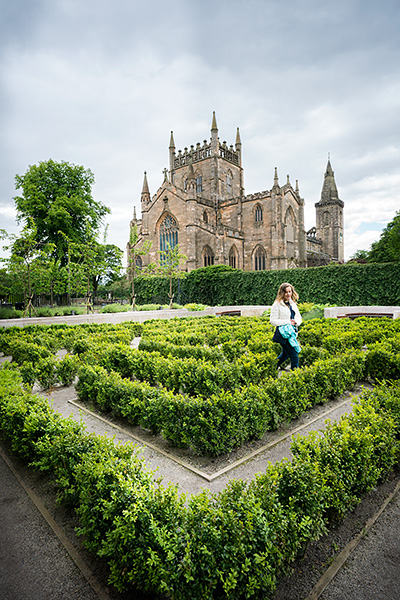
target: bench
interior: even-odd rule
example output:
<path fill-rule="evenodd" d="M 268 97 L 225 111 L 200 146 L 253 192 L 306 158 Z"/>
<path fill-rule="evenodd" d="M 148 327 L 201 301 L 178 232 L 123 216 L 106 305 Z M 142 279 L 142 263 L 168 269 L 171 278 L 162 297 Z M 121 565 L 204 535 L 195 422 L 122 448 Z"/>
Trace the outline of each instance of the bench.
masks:
<path fill-rule="evenodd" d="M 216 312 L 215 315 L 218 316 L 241 316 L 241 311 L 239 310 L 230 310 L 228 311 Z"/>
<path fill-rule="evenodd" d="M 360 317 L 384 318 L 388 318 L 393 319 L 393 313 L 359 313 L 338 314 L 336 318 L 347 318 L 354 319 Z"/>

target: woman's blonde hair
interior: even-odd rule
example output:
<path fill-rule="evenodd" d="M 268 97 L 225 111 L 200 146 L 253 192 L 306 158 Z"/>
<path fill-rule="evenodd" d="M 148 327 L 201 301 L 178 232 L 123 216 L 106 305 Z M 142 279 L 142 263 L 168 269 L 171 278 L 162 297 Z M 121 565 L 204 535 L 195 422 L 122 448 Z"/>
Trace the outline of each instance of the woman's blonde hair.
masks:
<path fill-rule="evenodd" d="M 290 287 L 292 290 L 292 301 L 297 302 L 299 297 L 298 294 L 291 283 L 282 283 L 279 288 L 278 291 L 277 296 L 275 302 L 280 302 L 284 300 L 285 292 L 287 287 Z"/>

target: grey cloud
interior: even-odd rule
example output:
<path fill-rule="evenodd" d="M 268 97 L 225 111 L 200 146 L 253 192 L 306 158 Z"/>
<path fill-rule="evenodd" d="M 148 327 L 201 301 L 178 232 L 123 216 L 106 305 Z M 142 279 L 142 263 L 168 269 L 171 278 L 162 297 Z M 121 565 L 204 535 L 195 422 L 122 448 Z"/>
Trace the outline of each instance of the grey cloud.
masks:
<path fill-rule="evenodd" d="M 328 152 L 331 152 L 339 192 L 354 222 L 370 210 L 363 185 L 356 185 L 374 174 L 377 188 L 369 197 L 374 204 L 386 191 L 396 198 L 396 187 L 390 181 L 394 173 L 399 173 L 399 38 L 397 33 L 400 5 L 397 0 L 338 0 L 328 3 L 317 0 L 215 0 L 192 1 L 184 0 L 133 2 L 129 0 L 47 0 L 31 2 L 15 0 L 6 4 L 7 35 L 0 40 L 2 50 L 0 107 L 3 117 L 0 174 L 0 207 L 12 205 L 14 175 L 24 173 L 29 165 L 50 158 L 82 164 L 96 173 L 95 195 L 113 210 L 109 234 L 110 242 L 123 246 L 134 205 L 139 209 L 143 170 L 147 170 L 152 194 L 162 182 L 162 168 L 168 165 L 168 143 L 171 128 L 180 149 L 210 136 L 212 110 L 216 110 L 221 139 L 233 144 L 237 125 L 242 134 L 246 192 L 271 188 L 274 166 L 279 168 L 280 181 L 299 179 L 300 190 L 306 201 L 306 226 L 314 223 L 314 203 L 319 199 Z M 356 237 L 349 225 L 349 245 Z"/>

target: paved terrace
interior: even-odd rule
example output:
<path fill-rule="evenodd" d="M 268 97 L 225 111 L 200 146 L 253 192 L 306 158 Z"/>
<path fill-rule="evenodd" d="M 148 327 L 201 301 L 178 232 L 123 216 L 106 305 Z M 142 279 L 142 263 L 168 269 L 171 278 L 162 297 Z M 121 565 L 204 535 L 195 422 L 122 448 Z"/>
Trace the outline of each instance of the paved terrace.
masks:
<path fill-rule="evenodd" d="M 16 326 L 23 327 L 27 325 L 46 325 L 62 323 L 74 324 L 91 323 L 120 323 L 126 321 L 135 321 L 142 322 L 152 319 L 166 319 L 182 317 L 194 317 L 231 315 L 252 316 L 261 316 L 271 305 L 247 305 L 245 306 L 221 306 L 211 307 L 201 311 L 189 311 L 185 309 L 164 309 L 149 311 L 131 311 L 119 313 L 92 313 L 79 315 L 48 317 L 37 317 L 14 319 L 0 319 L 0 327 L 7 327 Z M 337 318 L 363 316 L 367 315 L 374 316 L 386 316 L 392 318 L 400 318 L 400 306 L 338 306 L 324 309 L 324 317 L 329 318 Z"/>
<path fill-rule="evenodd" d="M 224 306 L 211 307 L 201 311 L 189 311 L 186 309 L 167 309 L 148 311 L 133 311 L 117 313 L 92 313 L 79 315 L 48 317 L 37 317 L 13 319 L 4 319 L 0 320 L 0 327 L 18 326 L 23 327 L 27 325 L 46 325 L 62 323 L 72 324 L 93 323 L 120 323 L 126 321 L 136 321 L 141 322 L 152 319 L 166 319 L 182 317 L 188 317 L 219 316 L 228 313 L 232 314 L 240 312 L 241 316 L 258 316 L 262 315 L 264 311 L 271 307 L 268 305 L 260 305 L 258 306 Z"/>
<path fill-rule="evenodd" d="M 395 319 L 400 317 L 400 306 L 340 306 L 335 307 L 324 308 L 324 316 L 327 318 L 340 318 L 347 317 L 354 318 L 358 316 L 368 316 L 387 317 Z"/>

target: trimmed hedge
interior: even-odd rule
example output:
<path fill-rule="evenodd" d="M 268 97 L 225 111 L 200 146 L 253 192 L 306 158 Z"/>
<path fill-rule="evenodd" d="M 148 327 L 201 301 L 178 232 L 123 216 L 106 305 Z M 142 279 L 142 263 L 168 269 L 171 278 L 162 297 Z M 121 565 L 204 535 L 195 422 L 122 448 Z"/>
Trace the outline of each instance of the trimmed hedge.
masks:
<path fill-rule="evenodd" d="M 299 354 L 302 368 L 277 380 L 276 363 L 277 346 L 272 343 L 272 328 L 266 318 L 221 319 L 209 317 L 195 320 L 188 319 L 142 324 L 142 345 L 153 351 L 133 350 L 128 346 L 137 329 L 131 326 L 67 328 L 22 330 L 20 340 L 15 331 L 2 335 L 2 343 L 13 355 L 25 383 L 31 387 L 36 381 L 44 390 L 57 382 L 70 386 L 78 374 L 78 393 L 83 400 L 95 402 L 101 410 L 110 411 L 129 420 L 133 424 L 160 433 L 177 446 L 189 446 L 197 453 L 215 456 L 228 452 L 250 440 L 260 438 L 269 430 L 277 428 L 281 423 L 295 418 L 317 403 L 336 397 L 362 379 L 398 378 L 400 374 L 400 322 L 387 319 L 328 320 L 316 319 L 303 324 L 299 335 L 304 350 Z M 60 360 L 50 352 L 62 343 L 77 353 Z M 367 341 L 366 352 L 360 352 Z"/>
<path fill-rule="evenodd" d="M 190 395 L 197 395 L 206 397 L 222 389 L 229 390 L 234 390 L 249 383 L 260 383 L 265 379 L 276 374 L 276 355 L 271 344 L 269 352 L 254 354 L 249 351 L 244 355 L 238 356 L 234 362 L 225 359 L 212 362 L 204 357 L 200 358 L 188 357 L 181 358 L 168 356 L 163 356 L 157 352 L 150 352 L 130 348 L 121 344 L 105 344 L 94 347 L 91 343 L 86 351 L 81 354 L 83 362 L 87 364 L 98 364 L 104 367 L 109 371 L 116 371 L 123 376 L 149 382 L 153 385 L 163 385 L 168 389 Z"/>
<path fill-rule="evenodd" d="M 227 599 L 257 598 L 273 593 L 278 578 L 303 551 L 308 542 L 319 537 L 333 523 L 339 519 L 398 464 L 400 453 L 400 384 L 385 384 L 363 394 L 356 402 L 353 413 L 329 425 L 324 435 L 311 434 L 297 438 L 292 447 L 294 458 L 269 466 L 251 482 L 233 481 L 219 495 L 204 491 L 187 499 L 172 485 L 164 487 L 137 455 L 131 444 L 115 445 L 111 439 L 86 434 L 81 424 L 54 413 L 46 399 L 23 392 L 19 375 L 15 370 L 3 367 L 0 371 L 0 427 L 13 451 L 54 477 L 59 487 L 59 497 L 74 507 L 80 520 L 79 532 L 90 551 L 109 562 L 110 582 L 120 591 L 134 588 L 176 600 Z"/>
<path fill-rule="evenodd" d="M 102 410 L 112 411 L 115 415 L 125 417 L 132 425 L 139 425 L 163 436 L 178 446 L 189 446 L 198 453 L 214 456 L 226 453 L 252 439 L 259 439 L 269 430 L 274 430 L 284 421 L 292 420 L 314 405 L 328 401 L 354 386 L 365 374 L 365 354 L 359 351 L 346 353 L 340 356 L 317 361 L 311 366 L 296 370 L 281 379 L 269 378 L 257 385 L 251 384 L 234 391 L 220 391 L 204 398 L 174 394 L 162 387 L 157 389 L 145 382 L 131 381 L 113 371 L 109 372 L 99 365 L 83 365 L 79 370 L 79 379 L 76 387 L 79 399 L 92 402 Z"/>
<path fill-rule="evenodd" d="M 268 305 L 273 303 L 279 286 L 283 281 L 289 281 L 299 293 L 301 300 L 321 304 L 327 303 L 340 306 L 373 305 L 400 305 L 400 263 L 368 264 L 348 263 L 343 265 L 333 265 L 303 269 L 296 269 L 261 271 L 226 270 L 219 267 L 208 267 L 190 272 L 182 279 L 174 283 L 174 292 L 177 300 L 180 294 L 185 298 L 185 302 L 194 302 L 213 306 L 222 305 Z M 135 281 L 135 290 L 139 304 L 151 302 L 156 298 L 160 302 L 165 302 L 169 291 L 169 281 L 164 278 L 152 278 L 138 277 Z"/>

